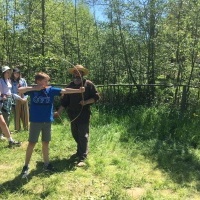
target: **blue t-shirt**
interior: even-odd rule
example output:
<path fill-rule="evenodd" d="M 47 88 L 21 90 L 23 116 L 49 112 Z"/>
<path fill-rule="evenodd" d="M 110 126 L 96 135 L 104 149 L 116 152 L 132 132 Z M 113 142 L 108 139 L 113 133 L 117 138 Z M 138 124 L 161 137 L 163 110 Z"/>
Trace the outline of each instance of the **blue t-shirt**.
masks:
<path fill-rule="evenodd" d="M 59 88 L 49 87 L 39 91 L 31 91 L 24 93 L 30 96 L 30 122 L 52 122 L 53 120 L 53 108 L 54 96 L 59 96 L 61 92 L 61 88 Z"/>

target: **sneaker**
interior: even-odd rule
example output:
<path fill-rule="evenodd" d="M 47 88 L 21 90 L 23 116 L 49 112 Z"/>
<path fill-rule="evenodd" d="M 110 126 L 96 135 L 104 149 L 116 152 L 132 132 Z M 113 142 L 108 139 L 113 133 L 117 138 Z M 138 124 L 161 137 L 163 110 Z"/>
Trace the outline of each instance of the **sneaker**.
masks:
<path fill-rule="evenodd" d="M 9 147 L 21 146 L 21 142 L 16 141 L 12 140 L 14 141 L 9 141 Z"/>
<path fill-rule="evenodd" d="M 56 171 L 54 167 L 49 163 L 46 167 L 44 164 L 44 168 L 43 166 L 45 172 L 51 172 L 52 173 Z"/>
<path fill-rule="evenodd" d="M 6 140 L 7 138 L 2 135 L 0 135 L 0 140 Z"/>
<path fill-rule="evenodd" d="M 29 170 L 28 166 L 24 166 L 21 173 L 22 177 L 22 178 L 26 178 L 29 172 Z"/>
<path fill-rule="evenodd" d="M 77 167 L 82 167 L 86 166 L 86 164 L 83 159 L 81 160 L 79 160 L 77 164 Z"/>

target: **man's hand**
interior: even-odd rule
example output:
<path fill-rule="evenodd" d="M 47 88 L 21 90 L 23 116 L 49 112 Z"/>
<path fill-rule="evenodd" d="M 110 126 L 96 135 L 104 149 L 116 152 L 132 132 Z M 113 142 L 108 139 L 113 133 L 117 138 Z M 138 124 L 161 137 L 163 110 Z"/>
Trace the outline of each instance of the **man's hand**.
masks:
<path fill-rule="evenodd" d="M 86 105 L 86 101 L 82 100 L 78 103 L 81 104 L 82 106 Z"/>
<path fill-rule="evenodd" d="M 60 116 L 58 112 L 56 112 L 58 111 L 54 112 L 54 118 L 59 118 Z"/>
<path fill-rule="evenodd" d="M 60 114 L 61 116 L 61 114 L 64 109 L 64 107 L 60 106 L 58 110 L 54 112 L 54 118 L 60 118 L 61 120 Z"/>

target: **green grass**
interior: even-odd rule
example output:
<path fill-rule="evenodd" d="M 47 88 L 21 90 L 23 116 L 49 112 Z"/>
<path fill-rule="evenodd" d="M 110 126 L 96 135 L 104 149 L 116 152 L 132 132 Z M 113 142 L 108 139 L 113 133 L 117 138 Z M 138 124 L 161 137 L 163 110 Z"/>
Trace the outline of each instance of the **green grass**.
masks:
<path fill-rule="evenodd" d="M 50 156 L 52 164 L 57 168 L 57 173 L 51 174 L 46 174 L 42 172 L 42 166 L 41 141 L 37 144 L 32 157 L 30 165 L 31 170 L 28 179 L 21 179 L 20 173 L 23 166 L 27 142 L 28 132 L 22 132 L 13 134 L 13 138 L 23 141 L 22 147 L 11 149 L 7 148 L 7 141 L 0 141 L 0 199 L 17 200 L 32 199 L 36 200 L 43 199 L 55 200 L 59 199 L 70 200 L 127 200 L 132 199 L 151 200 L 166 200 L 170 199 L 175 200 L 195 200 L 200 199 L 200 152 L 198 148 L 199 143 L 198 138 L 198 117 L 194 118 L 189 115 L 178 118 L 179 114 L 174 115 L 170 109 L 164 107 L 156 108 L 146 108 L 142 107 L 125 109 L 108 109 L 104 107 L 97 108 L 93 107 L 93 114 L 91 119 L 91 123 L 89 148 L 89 156 L 87 160 L 87 166 L 78 169 L 75 164 L 69 160 L 70 155 L 75 152 L 76 145 L 71 136 L 69 123 L 65 120 L 61 124 L 59 119 L 53 123 L 52 140 L 50 144 Z M 194 141 L 189 136 L 195 136 L 195 147 L 193 146 Z M 66 117 L 62 115 L 62 120 Z"/>

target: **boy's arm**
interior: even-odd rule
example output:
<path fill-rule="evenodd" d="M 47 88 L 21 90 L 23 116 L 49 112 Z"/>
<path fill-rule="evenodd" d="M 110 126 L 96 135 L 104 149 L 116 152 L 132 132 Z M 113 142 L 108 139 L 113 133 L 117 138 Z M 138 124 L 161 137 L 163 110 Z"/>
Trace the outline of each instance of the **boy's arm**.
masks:
<path fill-rule="evenodd" d="M 38 85 L 34 86 L 22 87 L 18 88 L 18 92 L 22 94 L 30 91 L 39 91 L 45 88 L 43 87 L 45 86 L 41 86 Z"/>
<path fill-rule="evenodd" d="M 85 92 L 85 88 L 83 87 L 81 87 L 78 89 L 66 88 L 61 90 L 61 94 L 68 94 L 77 93 L 81 93 Z"/>

